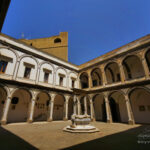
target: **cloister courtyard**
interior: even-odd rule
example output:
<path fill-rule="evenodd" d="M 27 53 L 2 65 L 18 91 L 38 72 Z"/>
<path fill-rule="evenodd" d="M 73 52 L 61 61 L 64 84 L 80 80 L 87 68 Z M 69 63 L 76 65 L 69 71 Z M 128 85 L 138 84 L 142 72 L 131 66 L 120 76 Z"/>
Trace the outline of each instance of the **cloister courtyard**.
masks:
<path fill-rule="evenodd" d="M 134 125 L 130 125 L 121 123 L 114 123 L 94 122 L 90 123 L 94 125 L 101 131 L 94 133 L 73 133 L 63 132 L 63 128 L 72 123 L 69 121 L 55 121 L 51 122 L 35 122 L 31 124 L 27 123 L 17 123 L 9 124 L 0 127 L 0 150 L 59 150 L 97 150 L 150 150 L 150 143 L 139 143 L 139 140 L 147 140 L 141 137 L 149 134 L 150 137 L 150 125 L 142 125 L 138 124 Z M 141 138 L 139 139 L 140 134 Z"/>

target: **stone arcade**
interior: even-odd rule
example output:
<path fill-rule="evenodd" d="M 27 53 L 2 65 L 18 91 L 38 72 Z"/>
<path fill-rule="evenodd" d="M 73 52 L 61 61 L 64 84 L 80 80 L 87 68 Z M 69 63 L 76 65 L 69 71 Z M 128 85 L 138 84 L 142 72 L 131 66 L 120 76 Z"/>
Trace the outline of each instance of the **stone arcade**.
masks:
<path fill-rule="evenodd" d="M 91 121 L 102 121 L 110 123 L 113 122 L 123 122 L 131 124 L 138 123 L 150 123 L 150 46 L 150 34 L 126 45 L 79 66 L 74 65 L 64 60 L 42 51 L 32 45 L 28 45 L 21 41 L 14 39 L 3 34 L 0 34 L 0 114 L 1 124 L 20 122 L 50 121 L 57 120 L 70 120 L 73 113 L 74 98 L 76 97 L 77 107 L 74 108 L 78 115 L 82 115 L 85 113 L 90 116 Z M 82 89 L 83 93 L 79 94 L 74 94 L 74 89 Z M 54 39 L 55 44 L 61 44 L 63 37 L 59 41 Z"/>

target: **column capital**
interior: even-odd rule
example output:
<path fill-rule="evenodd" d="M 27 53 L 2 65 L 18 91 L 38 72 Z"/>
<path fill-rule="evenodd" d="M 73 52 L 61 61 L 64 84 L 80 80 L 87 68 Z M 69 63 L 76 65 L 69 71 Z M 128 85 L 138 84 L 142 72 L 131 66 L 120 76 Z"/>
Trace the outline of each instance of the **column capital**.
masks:
<path fill-rule="evenodd" d="M 108 100 L 108 94 L 109 96 L 108 92 L 104 92 L 103 94 L 105 99 L 106 97 Z"/>
<path fill-rule="evenodd" d="M 71 96 L 72 95 L 65 94 L 64 96 L 67 101 L 68 101 Z"/>
<path fill-rule="evenodd" d="M 52 101 L 53 99 L 54 101 L 54 99 L 56 95 L 56 93 L 51 93 L 53 92 L 49 93 Z"/>

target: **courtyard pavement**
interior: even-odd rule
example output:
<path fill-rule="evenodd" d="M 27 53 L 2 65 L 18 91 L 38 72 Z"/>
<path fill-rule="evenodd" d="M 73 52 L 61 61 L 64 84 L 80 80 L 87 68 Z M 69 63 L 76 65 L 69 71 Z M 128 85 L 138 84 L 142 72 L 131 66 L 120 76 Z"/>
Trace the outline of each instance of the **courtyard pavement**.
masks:
<path fill-rule="evenodd" d="M 100 132 L 94 133 L 73 133 L 63 132 L 63 128 L 72 123 L 69 121 L 56 121 L 52 122 L 38 122 L 30 124 L 26 123 L 19 123 L 9 124 L 4 126 L 0 126 L 0 150 L 150 150 L 150 141 L 148 145 L 148 141 L 146 135 L 150 135 L 150 125 L 130 125 L 118 123 L 113 123 L 93 122 L 92 124 L 99 128 Z M 144 143 L 139 143 L 142 142 Z"/>

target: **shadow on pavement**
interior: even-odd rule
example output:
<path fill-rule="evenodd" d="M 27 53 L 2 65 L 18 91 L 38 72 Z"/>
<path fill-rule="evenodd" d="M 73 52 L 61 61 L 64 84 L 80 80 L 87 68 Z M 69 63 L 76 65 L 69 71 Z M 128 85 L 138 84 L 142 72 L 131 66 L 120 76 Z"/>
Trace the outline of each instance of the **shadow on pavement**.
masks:
<path fill-rule="evenodd" d="M 62 149 L 63 150 L 150 150 L 150 125 L 142 125 L 139 127 L 133 128 L 125 131 L 110 135 L 103 137 L 90 141 L 76 145 Z M 91 135 L 92 137 L 92 134 Z"/>
<path fill-rule="evenodd" d="M 0 127 L 0 150 L 38 150 L 38 149 L 22 139 L 16 135 L 5 129 L 1 126 Z"/>

